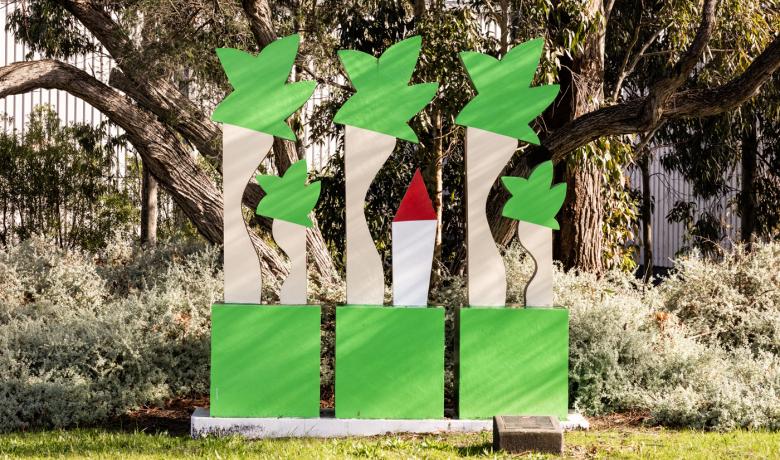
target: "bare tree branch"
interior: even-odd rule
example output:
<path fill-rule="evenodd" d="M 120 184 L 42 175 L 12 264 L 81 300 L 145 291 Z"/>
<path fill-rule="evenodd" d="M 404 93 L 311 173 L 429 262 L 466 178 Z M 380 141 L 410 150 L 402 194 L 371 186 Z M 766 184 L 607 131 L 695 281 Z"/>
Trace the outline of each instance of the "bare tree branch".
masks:
<path fill-rule="evenodd" d="M 630 65 L 626 65 L 629 57 L 629 52 L 627 52 L 622 65 L 621 70 L 615 85 L 612 96 L 612 101 L 617 102 L 625 80 L 629 76 L 633 73 L 640 60 L 644 57 L 647 50 L 666 29 L 669 26 L 664 26 L 656 31 L 643 45 L 631 61 Z M 632 42 L 629 51 L 633 48 L 635 42 Z"/>
<path fill-rule="evenodd" d="M 221 163 L 221 129 L 213 122 L 169 80 L 149 74 L 148 69 L 141 65 L 142 61 L 135 46 L 125 31 L 114 20 L 99 1 L 85 0 L 56 0 L 86 27 L 105 48 L 124 74 L 123 76 L 112 73 L 112 83 L 132 97 L 143 107 L 158 116 L 185 137 L 198 149 L 199 153 L 217 165 Z"/>
<path fill-rule="evenodd" d="M 744 73 L 725 84 L 716 88 L 684 91 L 672 95 L 660 109 L 660 121 L 681 118 L 702 117 L 715 115 L 736 107 L 757 94 L 760 88 L 780 67 L 780 35 L 751 63 Z M 647 97 L 599 109 L 584 115 L 566 124 L 545 139 L 542 144 L 551 152 L 554 161 L 560 161 L 577 148 L 603 136 L 629 134 L 651 130 L 653 123 L 644 116 L 643 109 L 647 103 Z"/>
<path fill-rule="evenodd" d="M 266 46 L 273 41 L 277 39 L 277 35 L 272 25 L 272 12 L 269 3 L 265 0 L 242 0 L 241 4 L 249 22 L 250 28 L 255 38 L 255 41 L 262 47 Z"/>
<path fill-rule="evenodd" d="M 643 110 L 643 116 L 647 117 L 652 126 L 661 120 L 664 105 L 679 87 L 683 85 L 699 61 L 710 39 L 715 25 L 717 0 L 704 0 L 701 22 L 691 45 L 686 52 L 677 62 L 669 75 L 655 83 L 651 88 Z"/>

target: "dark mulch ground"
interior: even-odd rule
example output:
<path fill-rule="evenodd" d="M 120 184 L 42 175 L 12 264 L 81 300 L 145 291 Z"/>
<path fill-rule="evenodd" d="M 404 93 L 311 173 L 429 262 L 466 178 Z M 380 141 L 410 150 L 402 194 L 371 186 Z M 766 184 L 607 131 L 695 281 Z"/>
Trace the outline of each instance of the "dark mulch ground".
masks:
<path fill-rule="evenodd" d="M 208 407 L 209 403 L 208 396 L 193 398 L 179 398 L 166 401 L 162 407 L 143 407 L 123 415 L 112 421 L 107 428 L 113 428 L 124 431 L 164 432 L 172 434 L 188 434 L 190 429 L 190 416 L 196 407 Z"/>
<path fill-rule="evenodd" d="M 112 421 L 107 428 L 111 428 L 123 431 L 141 431 L 154 433 L 163 432 L 180 435 L 189 433 L 190 425 L 190 416 L 196 407 L 209 407 L 209 401 L 207 396 L 193 398 L 179 398 L 166 401 L 162 407 L 144 407 L 130 412 Z M 592 430 L 605 430 L 614 428 L 643 427 L 649 416 L 644 413 L 626 413 L 597 417 L 588 417 Z M 323 407 L 328 407 L 327 403 L 323 401 Z"/>

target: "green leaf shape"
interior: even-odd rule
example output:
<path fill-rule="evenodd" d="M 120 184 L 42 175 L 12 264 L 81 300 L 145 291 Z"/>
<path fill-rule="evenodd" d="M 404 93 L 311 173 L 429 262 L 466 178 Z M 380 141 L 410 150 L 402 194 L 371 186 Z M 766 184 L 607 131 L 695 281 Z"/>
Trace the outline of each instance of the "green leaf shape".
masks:
<path fill-rule="evenodd" d="M 307 169 L 306 160 L 302 159 L 292 164 L 287 170 L 282 177 L 271 175 L 257 175 L 256 180 L 266 193 L 257 206 L 256 214 L 297 224 L 311 228 L 313 224 L 309 216 L 320 197 L 321 185 L 319 181 L 306 185 Z"/>
<path fill-rule="evenodd" d="M 547 161 L 537 166 L 531 173 L 528 179 L 519 177 L 505 176 L 500 179 L 512 196 L 503 207 L 502 215 L 511 219 L 523 221 L 559 230 L 559 224 L 555 218 L 563 203 L 566 195 L 566 182 L 552 185 L 554 169 L 552 161 Z"/>
<path fill-rule="evenodd" d="M 334 123 L 353 126 L 378 132 L 411 142 L 418 143 L 418 138 L 407 122 L 432 100 L 438 88 L 438 83 L 409 84 L 421 50 L 422 40 L 421 36 L 415 36 L 399 42 L 389 48 L 378 58 L 360 51 L 350 50 L 342 50 L 337 53 L 356 92 L 347 100 L 334 117 Z"/>
<path fill-rule="evenodd" d="M 297 137 L 285 120 L 306 102 L 312 94 L 317 83 L 312 81 L 286 83 L 297 55 L 300 39 L 299 35 L 293 34 L 270 43 L 256 56 L 240 50 L 229 48 L 217 48 L 216 52 L 231 85 L 234 89 L 216 108 L 212 116 L 212 120 L 235 125 L 294 141 Z"/>
<path fill-rule="evenodd" d="M 554 101 L 559 91 L 559 84 L 530 87 L 541 57 L 544 43 L 544 39 L 533 39 L 512 48 L 500 61 L 494 57 L 476 52 L 461 52 L 460 57 L 478 93 L 463 109 L 455 119 L 458 125 L 474 127 L 521 140 L 536 145 L 540 143 L 538 136 L 530 127 L 530 123 Z"/>

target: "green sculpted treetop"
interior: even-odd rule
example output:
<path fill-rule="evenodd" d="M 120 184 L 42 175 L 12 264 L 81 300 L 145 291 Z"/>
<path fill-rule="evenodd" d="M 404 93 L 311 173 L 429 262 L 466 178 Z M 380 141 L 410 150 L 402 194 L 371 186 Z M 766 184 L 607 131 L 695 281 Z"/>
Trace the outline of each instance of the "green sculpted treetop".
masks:
<path fill-rule="evenodd" d="M 293 163 L 281 177 L 273 175 L 259 175 L 255 178 L 266 194 L 259 203 L 256 210 L 256 214 L 309 227 L 313 225 L 309 215 L 318 201 L 321 189 L 320 181 L 306 185 L 307 171 L 306 159 Z"/>
<path fill-rule="evenodd" d="M 476 52 L 461 52 L 460 56 L 478 93 L 464 108 L 455 119 L 457 124 L 481 129 L 521 140 L 533 144 L 539 144 L 539 138 L 529 124 L 553 102 L 559 91 L 559 85 L 550 85 L 530 87 L 540 59 L 544 43 L 543 39 L 534 39 L 513 47 L 500 61 L 494 57 Z"/>
<path fill-rule="evenodd" d="M 216 52 L 231 85 L 234 89 L 217 107 L 212 116 L 212 120 L 239 126 L 291 140 L 296 140 L 295 134 L 286 123 L 286 119 L 306 102 L 315 89 L 316 82 L 311 81 L 287 83 L 298 49 L 300 37 L 295 34 L 277 40 L 268 45 L 256 56 L 240 50 L 229 48 L 218 48 Z"/>
<path fill-rule="evenodd" d="M 338 53 L 356 93 L 347 100 L 337 113 L 334 119 L 335 123 L 353 126 L 382 133 L 412 142 L 418 142 L 417 136 L 407 123 L 416 114 L 434 97 L 438 87 L 438 83 L 425 83 L 408 86 L 417 63 L 422 43 L 420 35 L 404 40 L 390 47 L 378 58 L 363 52 L 354 50 L 342 50 Z"/>
<path fill-rule="evenodd" d="M 553 177 L 553 164 L 551 160 L 536 166 L 527 179 L 519 177 L 505 176 L 500 179 L 512 196 L 503 207 L 502 215 L 509 218 L 536 224 L 558 230 L 560 225 L 555 218 L 563 203 L 566 193 L 566 182 L 552 185 Z"/>

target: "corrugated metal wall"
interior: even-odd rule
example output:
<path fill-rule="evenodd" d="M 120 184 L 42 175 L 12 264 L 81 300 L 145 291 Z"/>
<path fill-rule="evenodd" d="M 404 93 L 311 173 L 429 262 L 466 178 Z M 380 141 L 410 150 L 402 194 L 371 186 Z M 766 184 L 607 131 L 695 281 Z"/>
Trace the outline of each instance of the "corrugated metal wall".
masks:
<path fill-rule="evenodd" d="M 654 149 L 650 169 L 650 192 L 654 199 L 654 210 L 651 223 L 653 230 L 653 265 L 657 267 L 669 267 L 676 253 L 682 249 L 685 244 L 686 227 L 683 223 L 668 222 L 667 216 L 677 201 L 696 202 L 697 216 L 703 212 L 708 211 L 720 217 L 722 223 L 726 228 L 726 238 L 722 243 L 727 246 L 736 239 L 740 223 L 739 216 L 727 205 L 740 187 L 740 177 L 736 171 L 727 178 L 732 192 L 722 199 L 702 199 L 694 196 L 692 185 L 676 172 L 665 171 L 661 163 L 661 159 L 672 152 L 670 147 Z M 627 171 L 631 187 L 643 192 L 641 170 L 637 167 L 632 167 Z M 640 264 L 644 262 L 644 250 L 640 250 L 639 259 Z"/>
<path fill-rule="evenodd" d="M 3 131 L 24 134 L 29 116 L 34 107 L 43 104 L 49 105 L 59 116 L 63 124 L 86 123 L 97 125 L 108 120 L 103 114 L 86 102 L 60 90 L 38 89 L 25 94 L 15 95 L 0 99 L 0 106 L 3 115 L 2 120 Z M 17 2 L 9 1 L 0 4 L 0 66 L 26 60 L 30 50 L 23 44 L 16 41 L 12 32 L 7 29 L 8 17 L 17 6 Z M 95 53 L 87 55 L 77 56 L 65 61 L 88 73 L 103 82 L 107 83 L 112 66 L 112 60 L 103 53 Z M 112 175 L 118 179 L 123 178 L 127 159 L 133 153 L 128 153 L 125 149 L 117 148 Z M 122 131 L 113 126 L 109 130 L 109 135 L 116 136 Z M 32 54 L 29 59 L 41 59 L 40 55 Z"/>

